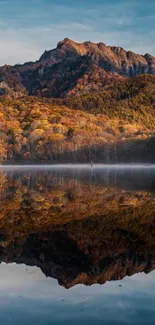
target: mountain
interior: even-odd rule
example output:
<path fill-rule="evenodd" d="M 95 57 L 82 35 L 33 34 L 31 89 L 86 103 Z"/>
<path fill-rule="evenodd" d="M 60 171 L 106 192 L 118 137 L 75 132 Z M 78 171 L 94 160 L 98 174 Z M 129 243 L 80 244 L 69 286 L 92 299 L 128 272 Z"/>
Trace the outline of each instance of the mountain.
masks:
<path fill-rule="evenodd" d="M 155 153 L 154 149 L 155 141 L 155 58 L 147 54 L 143 56 L 128 52 L 118 47 L 111 47 L 101 43 L 86 42 L 78 44 L 68 38 L 58 43 L 56 50 L 46 51 L 38 61 L 26 63 L 22 65 L 0 67 L 0 163 L 28 163 L 89 162 L 120 163 L 155 162 Z"/>
<path fill-rule="evenodd" d="M 93 43 L 91 42 L 77 43 L 67 38 L 57 44 L 57 48 L 50 51 L 45 51 L 38 61 L 34 62 L 29 62 L 22 65 L 8 66 L 4 66 L 0 68 L 0 94 L 5 95 L 14 95 L 15 98 L 26 94 L 44 97 L 52 97 L 61 98 L 73 95 L 85 94 L 102 90 L 110 85 L 124 80 L 125 78 L 142 74 L 155 74 L 155 58 L 149 54 L 141 55 L 136 54 L 130 51 L 125 51 L 122 47 L 107 46 L 103 43 Z"/>

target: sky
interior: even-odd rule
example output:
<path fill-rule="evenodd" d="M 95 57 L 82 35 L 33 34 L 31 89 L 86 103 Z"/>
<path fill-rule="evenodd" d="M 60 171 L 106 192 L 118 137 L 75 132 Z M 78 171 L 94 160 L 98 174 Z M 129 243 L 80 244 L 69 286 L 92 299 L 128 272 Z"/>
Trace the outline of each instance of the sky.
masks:
<path fill-rule="evenodd" d="M 128 50 L 129 49 L 142 54 L 149 53 L 155 56 L 155 44 L 154 40 L 155 30 L 155 0 L 73 0 L 0 0 L 0 65 L 7 64 L 23 63 L 27 61 L 34 61 L 38 59 L 44 51 L 56 47 L 58 42 L 66 37 L 70 38 L 78 42 L 89 40 L 95 42 L 103 42 L 109 45 L 114 45 L 121 46 Z"/>

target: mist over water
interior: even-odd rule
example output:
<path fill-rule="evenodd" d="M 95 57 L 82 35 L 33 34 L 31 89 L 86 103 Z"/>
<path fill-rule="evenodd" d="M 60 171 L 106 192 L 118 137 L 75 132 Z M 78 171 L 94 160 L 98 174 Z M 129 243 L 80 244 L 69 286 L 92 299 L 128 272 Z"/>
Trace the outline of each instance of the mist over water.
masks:
<path fill-rule="evenodd" d="M 154 324 L 155 310 L 154 304 L 155 262 L 155 165 L 100 165 L 93 165 L 7 166 L 1 166 L 0 171 L 0 263 L 0 304 L 1 320 L 3 324 L 52 324 L 68 324 L 68 322 L 98 324 L 125 324 Z"/>

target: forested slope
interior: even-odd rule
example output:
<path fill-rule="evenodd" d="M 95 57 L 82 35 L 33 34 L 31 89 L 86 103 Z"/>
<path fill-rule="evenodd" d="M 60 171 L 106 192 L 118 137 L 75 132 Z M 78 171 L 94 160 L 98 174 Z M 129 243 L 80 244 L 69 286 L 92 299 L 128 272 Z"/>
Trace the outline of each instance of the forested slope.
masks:
<path fill-rule="evenodd" d="M 154 152 L 155 116 L 155 76 L 142 75 L 119 82 L 103 91 L 87 95 L 73 97 L 63 100 L 47 100 L 29 96 L 25 96 L 17 99 L 4 96 L 0 97 L 0 158 L 1 162 L 9 162 L 13 163 L 17 162 L 45 162 L 49 163 L 58 162 L 90 162 L 90 160 L 107 162 L 134 162 L 143 161 L 148 162 L 155 161 Z"/>

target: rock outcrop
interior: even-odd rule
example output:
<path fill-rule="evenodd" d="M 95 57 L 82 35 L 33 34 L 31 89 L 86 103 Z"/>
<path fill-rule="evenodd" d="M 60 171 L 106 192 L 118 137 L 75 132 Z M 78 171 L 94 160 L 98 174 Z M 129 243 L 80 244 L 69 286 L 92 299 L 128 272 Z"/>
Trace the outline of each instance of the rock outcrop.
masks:
<path fill-rule="evenodd" d="M 91 42 L 77 43 L 67 38 L 57 44 L 57 48 L 50 51 L 45 51 L 38 61 L 34 62 L 29 62 L 22 65 L 6 66 L 0 68 L 0 80 L 4 81 L 8 86 L 10 88 L 21 96 L 25 94 L 34 95 L 44 97 L 57 97 L 61 98 L 75 94 L 78 95 L 102 90 L 110 84 L 114 84 L 117 80 L 119 81 L 129 77 L 136 76 L 142 74 L 155 74 L 155 57 L 151 56 L 150 54 L 140 55 L 130 51 L 125 51 L 122 47 L 107 46 L 103 43 L 93 43 Z"/>

